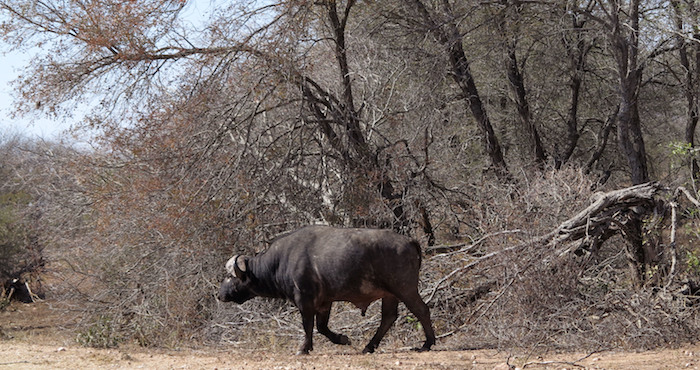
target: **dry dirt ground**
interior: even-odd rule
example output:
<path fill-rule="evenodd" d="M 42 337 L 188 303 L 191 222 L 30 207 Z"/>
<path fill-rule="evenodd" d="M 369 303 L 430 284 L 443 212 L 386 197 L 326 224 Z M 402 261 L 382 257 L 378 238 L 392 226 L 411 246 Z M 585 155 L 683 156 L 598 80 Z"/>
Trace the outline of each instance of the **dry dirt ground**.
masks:
<path fill-rule="evenodd" d="M 590 354 L 582 353 L 516 354 L 493 350 L 447 351 L 437 346 L 435 352 L 417 353 L 402 349 L 387 349 L 374 355 L 362 355 L 358 353 L 360 348 L 320 345 L 310 356 L 296 356 L 273 349 L 244 350 L 223 346 L 212 348 L 191 348 L 176 350 L 148 349 L 134 346 L 125 346 L 115 349 L 98 349 L 81 347 L 75 341 L 75 337 L 63 328 L 59 318 L 48 309 L 47 303 L 29 304 L 14 304 L 0 313 L 0 369 L 174 369 L 510 369 L 521 368 L 532 369 L 573 369 L 577 368 L 610 369 L 700 369 L 700 344 L 689 344 L 680 348 L 664 349 L 642 352 L 607 351 Z"/>

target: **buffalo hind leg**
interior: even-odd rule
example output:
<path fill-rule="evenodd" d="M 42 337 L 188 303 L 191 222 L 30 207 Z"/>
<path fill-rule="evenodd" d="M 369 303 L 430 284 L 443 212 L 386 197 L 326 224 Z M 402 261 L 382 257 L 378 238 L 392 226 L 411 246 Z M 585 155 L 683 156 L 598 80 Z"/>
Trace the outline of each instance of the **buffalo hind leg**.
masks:
<path fill-rule="evenodd" d="M 314 312 L 311 310 L 300 310 L 302 317 L 302 323 L 305 334 L 305 338 L 302 345 L 296 355 L 307 355 L 313 348 L 313 340 L 312 340 L 314 321 Z"/>
<path fill-rule="evenodd" d="M 401 301 L 406 305 L 410 312 L 414 314 L 422 326 L 426 337 L 426 340 L 421 348 L 416 348 L 417 351 L 428 351 L 435 343 L 435 336 L 430 317 L 430 312 L 428 306 L 425 304 L 417 290 L 403 297 L 401 297 Z"/>
<path fill-rule="evenodd" d="M 345 345 L 349 345 L 350 341 L 348 337 L 342 334 L 335 333 L 329 329 L 328 325 L 331 309 L 331 305 L 326 306 L 328 307 L 323 307 L 316 315 L 316 323 L 319 334 L 320 333 L 327 337 L 332 343 L 336 344 Z"/>
<path fill-rule="evenodd" d="M 367 345 L 362 352 L 365 353 L 373 353 L 384 336 L 396 320 L 398 316 L 398 306 L 399 300 L 393 296 L 388 296 L 383 298 L 382 299 L 382 316 L 380 325 L 376 333 Z"/>

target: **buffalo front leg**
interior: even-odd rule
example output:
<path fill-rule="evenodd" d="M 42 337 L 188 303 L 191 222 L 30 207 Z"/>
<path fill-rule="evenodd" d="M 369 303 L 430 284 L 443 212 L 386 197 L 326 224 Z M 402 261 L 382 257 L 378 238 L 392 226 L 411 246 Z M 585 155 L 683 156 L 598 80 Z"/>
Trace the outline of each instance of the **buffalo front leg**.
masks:
<path fill-rule="evenodd" d="M 345 345 L 349 345 L 350 341 L 348 337 L 344 335 L 336 333 L 330 330 L 328 326 L 331 309 L 331 305 L 329 305 L 321 309 L 316 315 L 316 323 L 319 334 L 320 333 L 327 337 L 332 343 L 336 344 Z"/>
<path fill-rule="evenodd" d="M 389 296 L 382 299 L 382 316 L 380 325 L 376 333 L 363 350 L 362 353 L 373 353 L 384 336 L 396 320 L 398 316 L 398 306 L 399 300 L 393 296 Z"/>

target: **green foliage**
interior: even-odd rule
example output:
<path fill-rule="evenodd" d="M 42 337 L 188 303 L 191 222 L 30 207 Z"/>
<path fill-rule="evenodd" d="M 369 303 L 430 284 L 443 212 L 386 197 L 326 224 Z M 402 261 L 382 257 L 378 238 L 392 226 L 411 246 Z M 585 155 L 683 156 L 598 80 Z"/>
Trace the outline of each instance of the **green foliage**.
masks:
<path fill-rule="evenodd" d="M 700 253 L 696 250 L 692 250 L 694 251 L 686 251 L 686 266 L 689 272 L 696 274 L 700 274 Z"/>
<path fill-rule="evenodd" d="M 5 292 L 0 290 L 0 312 L 10 305 L 10 297 L 7 296 Z"/>
<path fill-rule="evenodd" d="M 691 219 L 696 219 L 700 218 L 700 209 L 699 209 L 695 207 L 686 207 L 682 209 L 682 211 L 683 217 Z M 692 227 L 692 226 L 687 225 L 686 228 L 688 233 L 697 235 L 700 234 L 700 230 Z"/>
<path fill-rule="evenodd" d="M 698 157 L 699 150 L 691 145 L 691 143 L 680 141 L 674 141 L 669 144 L 669 148 L 671 152 L 672 158 L 671 165 L 672 169 L 676 169 L 682 167 L 689 161 L 693 159 L 697 159 Z"/>
<path fill-rule="evenodd" d="M 406 322 L 416 330 L 420 331 L 424 330 L 423 329 L 422 325 L 416 317 L 412 315 L 408 315 L 407 317 L 406 315 Z"/>
<path fill-rule="evenodd" d="M 682 142 L 673 142 L 668 145 L 670 146 L 673 156 L 686 156 L 690 153 L 692 153 L 692 146 L 690 143 Z"/>

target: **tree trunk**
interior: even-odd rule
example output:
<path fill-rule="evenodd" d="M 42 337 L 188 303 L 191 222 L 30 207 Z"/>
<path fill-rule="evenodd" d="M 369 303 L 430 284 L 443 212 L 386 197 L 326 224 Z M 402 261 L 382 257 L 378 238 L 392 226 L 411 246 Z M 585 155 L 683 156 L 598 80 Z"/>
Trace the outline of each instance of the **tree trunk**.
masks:
<path fill-rule="evenodd" d="M 605 122 L 603 122 L 598 136 L 598 141 L 594 150 L 590 157 L 585 166 L 586 173 L 589 173 L 592 169 L 594 165 L 602 156 L 607 145 L 608 139 L 618 115 L 619 109 L 619 104 L 615 109 L 613 113 L 608 116 Z"/>
<path fill-rule="evenodd" d="M 568 38 L 566 32 L 562 38 L 567 53 L 571 70 L 571 75 L 569 84 L 570 94 L 570 104 L 567 115 L 566 122 L 567 136 L 566 145 L 564 151 L 557 156 L 554 167 L 558 169 L 571 158 L 578 143 L 580 136 L 578 128 L 578 110 L 579 106 L 581 89 L 583 84 L 583 77 L 585 72 L 586 60 L 588 53 L 593 45 L 585 40 L 582 32 L 586 23 L 585 18 L 577 17 L 577 14 L 571 14 L 571 38 Z"/>
<path fill-rule="evenodd" d="M 637 101 L 638 88 L 641 76 L 641 71 L 635 71 L 629 78 L 621 78 L 620 89 L 621 89 L 620 98 L 620 106 L 617 118 L 617 123 L 618 138 L 620 149 L 627 159 L 630 171 L 631 180 L 633 184 L 641 184 L 649 181 L 649 177 L 646 160 L 645 146 L 642 133 Z"/>
<path fill-rule="evenodd" d="M 542 144 L 540 135 L 533 121 L 527 96 L 524 79 L 517 61 L 514 41 L 508 45 L 506 65 L 508 79 L 514 95 L 517 108 L 519 121 L 526 134 L 528 144 L 530 151 L 534 158 L 535 162 L 541 165 L 546 161 L 546 154 Z"/>
<path fill-rule="evenodd" d="M 570 159 L 577 145 L 580 135 L 578 131 L 578 109 L 582 79 L 578 73 L 574 73 L 570 81 L 571 101 L 566 120 L 567 136 L 566 146 L 563 152 L 555 162 L 555 168 L 560 169 L 562 165 Z"/>
<path fill-rule="evenodd" d="M 469 62 L 463 48 L 463 39 L 452 17 L 448 15 L 448 21 L 438 22 L 421 0 L 409 0 L 412 7 L 418 14 L 428 29 L 445 48 L 451 65 L 453 78 L 466 98 L 468 107 L 476 121 L 482 133 L 485 150 L 490 159 L 491 165 L 495 170 L 499 178 L 503 180 L 509 180 L 510 176 L 503 155 L 502 149 L 496 136 L 492 125 L 480 96 L 469 66 Z M 445 11 L 449 13 L 449 5 L 445 5 Z"/>
<path fill-rule="evenodd" d="M 690 144 L 691 150 L 696 150 L 695 139 L 695 132 L 700 115 L 700 109 L 698 101 L 700 98 L 700 89 L 698 85 L 700 82 L 700 46 L 697 41 L 692 44 L 695 55 L 695 79 L 692 78 L 692 72 L 688 72 L 689 95 L 687 99 L 689 108 L 688 119 L 685 135 L 686 142 Z M 691 171 L 693 182 L 696 183 L 700 180 L 700 167 L 695 156 L 691 156 Z M 695 33 L 693 36 L 694 40 L 700 40 L 700 33 Z"/>
<path fill-rule="evenodd" d="M 681 63 L 684 67 L 686 71 L 686 77 L 684 82 L 685 86 L 685 91 L 687 110 L 687 120 L 684 139 L 689 146 L 691 152 L 696 149 L 695 138 L 695 131 L 697 127 L 699 115 L 698 98 L 698 90 L 696 86 L 700 77 L 700 48 L 697 43 L 693 43 L 692 47 L 695 55 L 695 79 L 693 76 L 693 71 L 690 65 L 687 50 L 685 44 L 679 48 Z M 696 183 L 700 177 L 700 168 L 694 155 L 691 155 L 690 162 L 690 169 L 693 183 Z M 694 34 L 694 38 L 700 37 L 700 34 Z"/>
<path fill-rule="evenodd" d="M 322 131 L 333 147 L 342 148 L 342 140 L 330 125 L 327 110 L 332 107 L 330 115 L 346 136 L 349 148 L 340 150 L 347 166 L 346 170 L 353 174 L 361 171 L 362 175 L 373 173 L 379 174 L 376 185 L 377 191 L 386 202 L 391 210 L 394 218 L 391 223 L 392 228 L 401 233 L 407 233 L 410 224 L 403 203 L 403 194 L 396 189 L 392 181 L 380 168 L 376 154 L 372 153 L 360 123 L 360 115 L 355 106 L 353 90 L 352 74 L 349 67 L 345 39 L 346 28 L 351 8 L 355 5 L 355 0 L 348 0 L 345 5 L 343 12 L 339 14 L 336 1 L 328 1 L 323 4 L 326 9 L 332 32 L 335 46 L 335 55 L 342 84 L 342 97 L 333 97 L 329 92 L 324 92 L 318 83 L 306 88 L 311 110 L 318 119 Z"/>
<path fill-rule="evenodd" d="M 338 14 L 336 2 L 332 1 L 326 2 L 327 11 L 334 36 L 335 50 L 335 54 L 338 65 L 338 70 L 342 83 L 342 102 L 339 107 L 341 111 L 343 122 L 345 124 L 348 140 L 362 162 L 372 159 L 364 134 L 361 129 L 359 116 L 355 108 L 352 85 L 351 75 L 348 63 L 346 46 L 345 41 L 345 30 L 350 11 L 355 2 L 351 0 L 347 2 L 342 19 Z"/>
<path fill-rule="evenodd" d="M 613 53 L 617 63 L 619 96 L 620 104 L 617 118 L 618 138 L 620 149 L 627 159 L 630 171 L 631 180 L 633 184 L 639 184 L 649 181 L 649 177 L 646 160 L 646 155 L 639 114 L 638 99 L 643 69 L 638 63 L 639 39 L 639 0 L 634 0 L 629 3 L 628 20 L 624 21 L 620 19 L 620 15 L 624 13 L 618 1 L 612 1 L 610 12 L 610 40 Z"/>
<path fill-rule="evenodd" d="M 537 164 L 542 165 L 546 160 L 546 154 L 537 128 L 534 123 L 527 96 L 527 92 L 523 73 L 519 64 L 516 52 L 517 46 L 517 41 L 521 36 L 517 25 L 520 21 L 520 13 L 522 9 L 522 4 L 516 4 L 514 5 L 507 5 L 506 9 L 500 10 L 496 12 L 495 17 L 497 17 L 497 26 L 502 38 L 502 43 L 506 52 L 505 65 L 506 73 L 518 114 L 518 121 L 525 135 L 524 142 L 529 153 Z M 509 29 L 510 25 L 515 25 L 513 29 Z M 513 15 L 510 19 L 509 13 Z"/>
<path fill-rule="evenodd" d="M 509 176 L 507 166 L 503 156 L 502 149 L 496 136 L 489 118 L 481 99 L 474 80 L 471 73 L 467 59 L 462 46 L 461 37 L 449 46 L 450 59 L 453 69 L 453 78 L 467 98 L 468 106 L 482 133 L 485 150 L 491 161 L 491 164 L 500 178 L 506 178 Z M 454 36 L 458 35 L 456 28 Z"/>

